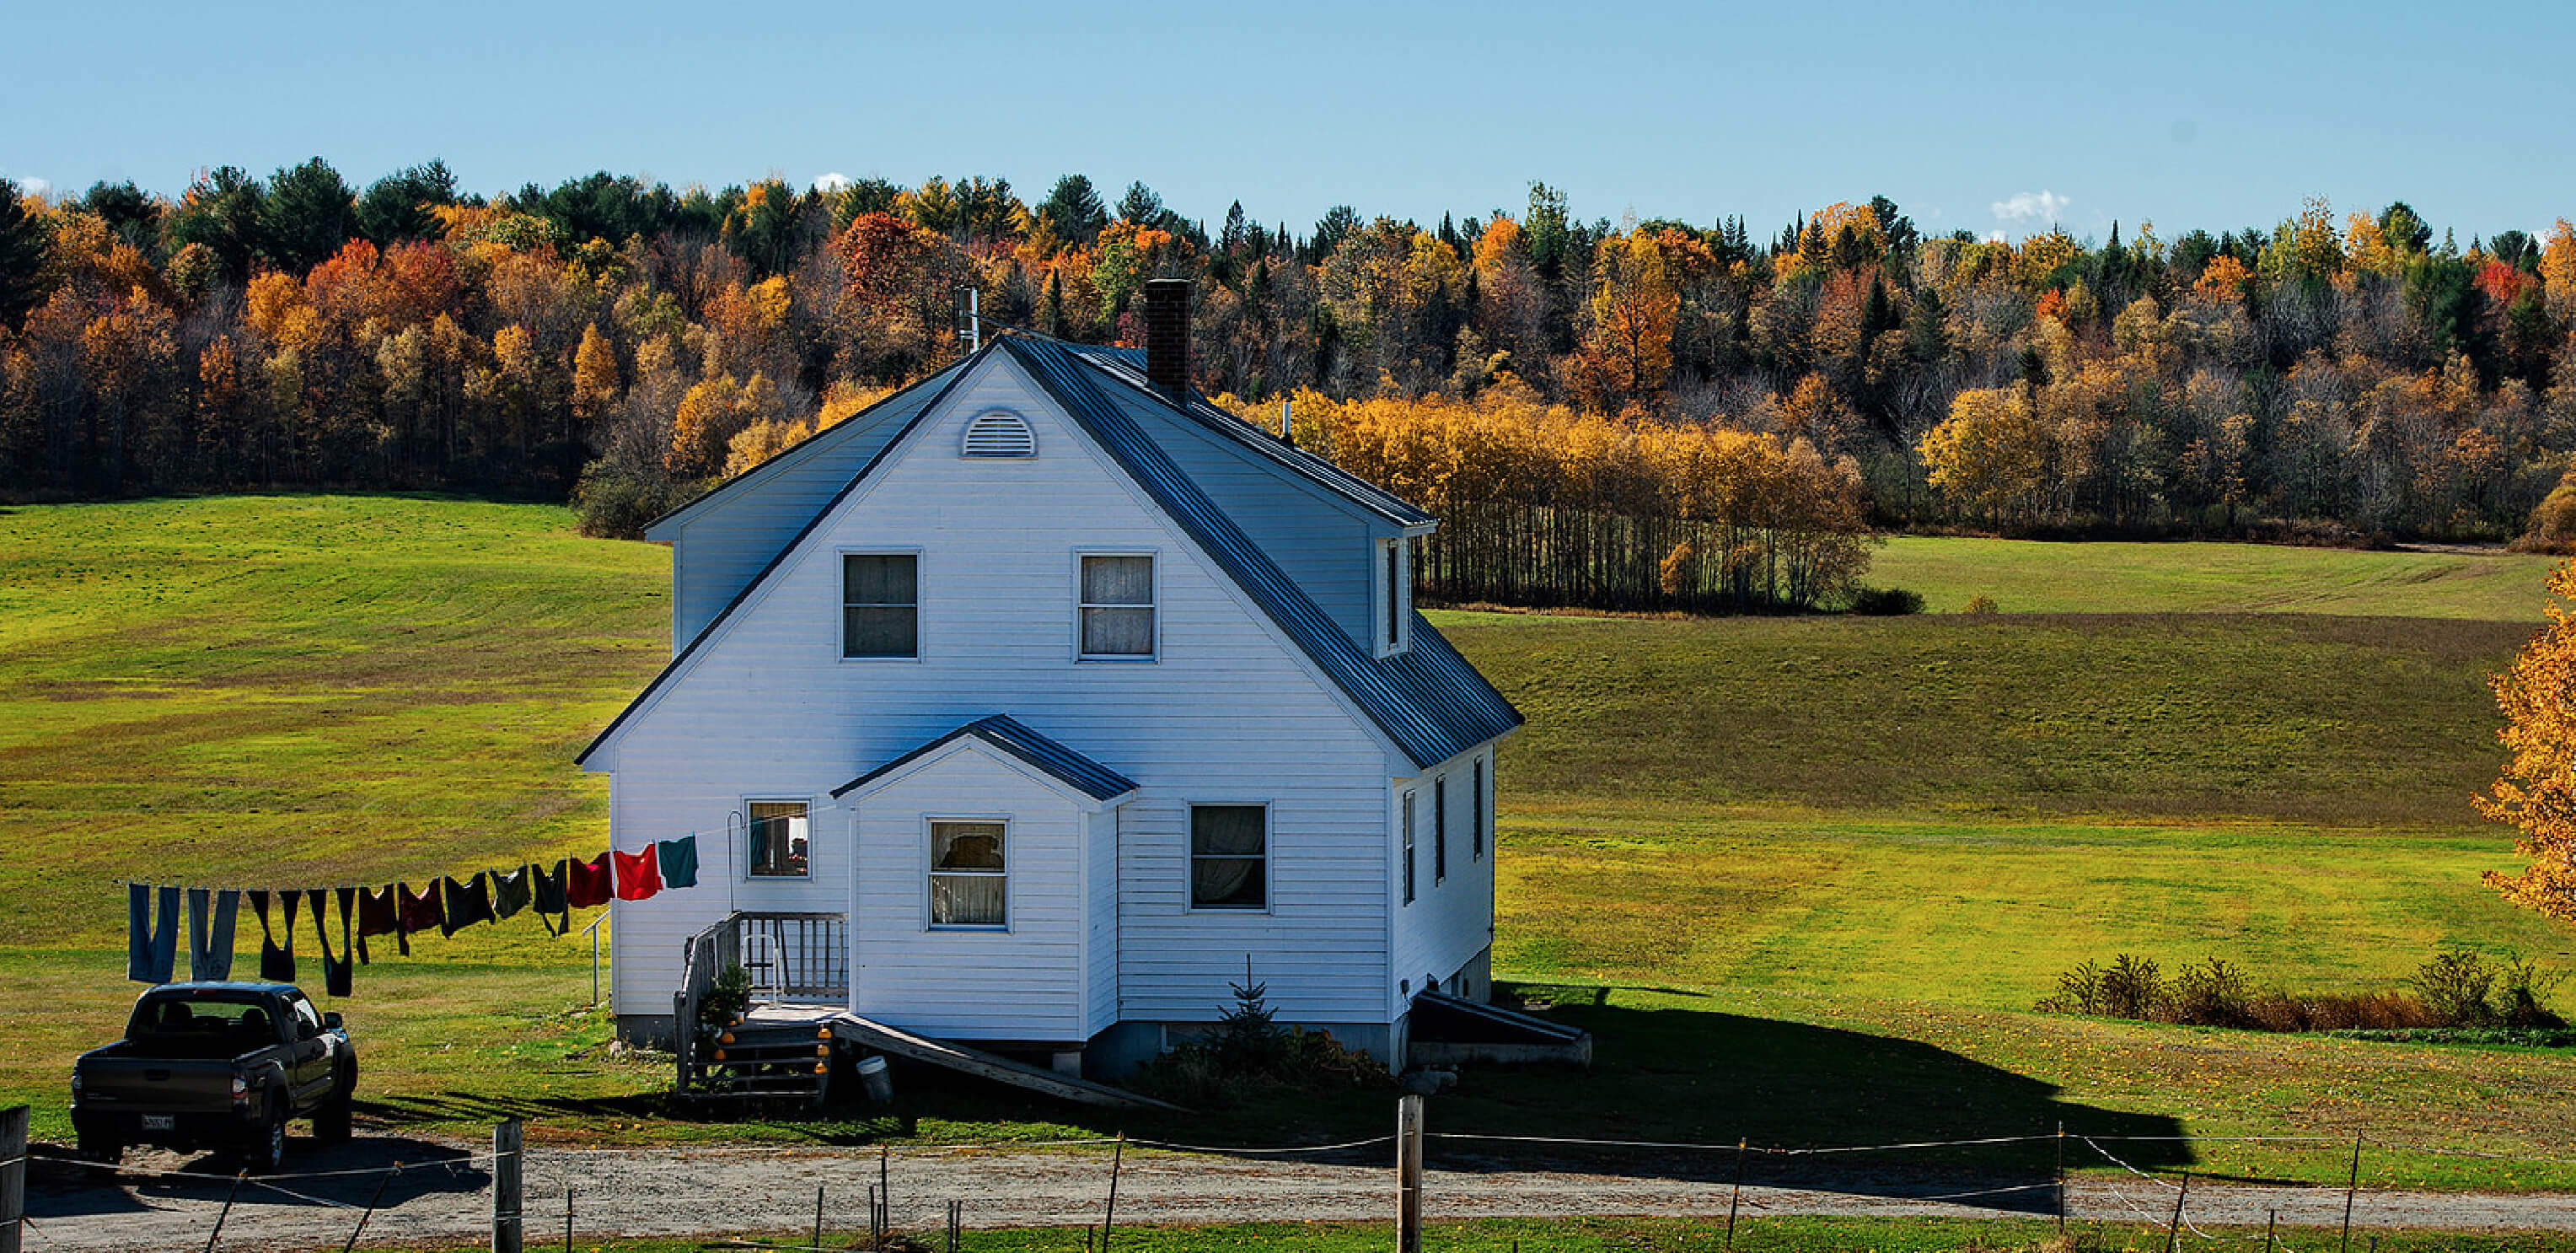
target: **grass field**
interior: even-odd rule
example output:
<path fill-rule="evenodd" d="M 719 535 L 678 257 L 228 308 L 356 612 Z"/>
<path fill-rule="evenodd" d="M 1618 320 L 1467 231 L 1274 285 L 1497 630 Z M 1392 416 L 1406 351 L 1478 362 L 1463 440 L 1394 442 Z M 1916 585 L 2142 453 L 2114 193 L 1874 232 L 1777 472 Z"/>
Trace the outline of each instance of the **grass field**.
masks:
<path fill-rule="evenodd" d="M 2554 558 L 2542 556 L 2429 552 L 2371 552 L 2245 544 L 2109 542 L 2051 543 L 1970 538 L 1896 537 L 1876 553 L 1867 581 L 1876 586 L 1906 588 L 1923 594 L 1932 612 L 1956 612 L 1977 595 L 1989 596 L 2004 613 L 2296 613 L 2530 621 L 2539 618 L 2538 588 Z"/>
<path fill-rule="evenodd" d="M 1443 1103 L 1442 1126 L 1814 1144 L 2081 1126 L 2226 1134 L 2371 1134 L 2394 1144 L 2556 1157 L 2576 1138 L 2576 1066 L 2535 1052 L 2251 1036 L 2028 1014 L 2059 968 L 2124 948 L 2178 961 L 2217 953 L 2294 987 L 2386 987 L 2443 942 L 2524 951 L 2569 968 L 2572 937 L 2487 896 L 2475 872 L 2510 864 L 2510 845 L 2466 808 L 2496 762 L 2485 676 L 2533 629 L 2543 562 L 2481 555 L 1899 539 L 1872 581 L 1922 589 L 1939 609 L 1992 594 L 2004 615 L 1677 621 L 1447 613 L 1434 618 L 1530 715 L 1502 764 L 1500 976 L 1570 987 L 1562 1013 L 1601 1034 L 1602 1062 L 1586 1076 L 1481 1074 Z M 602 843 L 605 785 L 569 760 L 667 655 L 667 556 L 662 548 L 576 539 L 563 509 L 393 497 L 253 497 L 0 510 L 0 819 L 21 837 L 0 864 L 0 1098 L 34 1101 L 39 1134 L 61 1134 L 62 1076 L 73 1052 L 114 1032 L 124 1004 L 121 877 L 288 884 L 423 877 Z M 1106 1124 L 975 1095 L 877 1123 L 679 1127 L 653 1120 L 659 1068 L 609 1057 L 581 946 L 522 925 L 477 929 L 364 969 L 349 1012 L 367 1038 L 375 1115 L 432 1131 L 525 1112 L 547 1137 L 1012 1138 Z M 2450 1186 L 2576 1187 L 2576 1170 L 2374 1149 L 2374 1179 Z M 1248 1141 L 1380 1125 L 1374 1098 L 1246 1112 L 1230 1129 Z M 2214 1146 L 2198 1167 L 2312 1180 L 2338 1176 L 2335 1155 Z"/>

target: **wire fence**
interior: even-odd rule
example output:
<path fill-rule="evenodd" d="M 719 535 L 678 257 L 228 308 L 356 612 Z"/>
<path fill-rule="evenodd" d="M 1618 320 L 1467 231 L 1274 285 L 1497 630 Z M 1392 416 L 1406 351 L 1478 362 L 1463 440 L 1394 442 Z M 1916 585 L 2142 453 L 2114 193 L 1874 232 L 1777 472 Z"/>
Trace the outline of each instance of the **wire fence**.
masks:
<path fill-rule="evenodd" d="M 975 1217 L 989 1226 L 1080 1226 L 1085 1250 L 1108 1245 L 1122 1172 L 1130 1177 L 1129 1221 L 1145 1199 L 1149 1221 L 1203 1221 L 1212 1208 L 1242 1222 L 1275 1217 L 1396 1218 L 1395 1193 L 1424 1186 L 1375 1174 L 1408 1158 L 1402 1134 L 1314 1144 L 1212 1145 L 1127 1136 L 996 1142 L 884 1145 L 858 1152 L 805 1145 L 733 1145 L 660 1149 L 520 1148 L 516 1121 L 497 1128 L 493 1149 L 376 1166 L 250 1173 L 126 1164 L 81 1164 L 95 1186 L 152 1187 L 157 1237 L 172 1246 L 217 1250 L 230 1228 L 239 1245 L 353 1248 L 383 1215 L 411 1206 L 435 1212 L 407 1216 L 407 1235 L 471 1236 L 488 1194 L 494 1250 L 594 1247 L 613 1236 L 775 1232 L 784 1199 L 815 1189 L 805 1236 L 725 1239 L 723 1247 L 814 1253 L 828 1249 L 962 1247 Z M 2571 1166 L 2572 1160 L 2329 1136 L 2168 1136 L 2049 1133 L 1819 1146 L 1422 1131 L 1418 1105 L 1405 1126 L 1418 1164 L 1426 1141 L 1458 1148 L 1508 1146 L 1708 1156 L 1711 1170 L 1629 1172 L 1666 1196 L 1666 1213 L 1727 1218 L 1726 1247 L 1734 1247 L 1739 1214 L 1989 1212 L 2071 1223 L 2137 1223 L 2164 1233 L 2165 1248 L 2262 1244 L 2267 1250 L 2345 1248 L 2370 1217 L 2361 1198 L 2391 1190 L 2363 1186 L 2365 1150 L 2396 1150 L 2495 1161 Z M 1747 1181 L 1748 1166 L 1932 1154 L 2049 1145 L 2052 1167 L 1965 1177 L 1923 1171 L 1905 1182 Z M 2138 1149 L 2264 1143 L 2351 1152 L 2341 1183 L 2226 1177 L 2219 1199 L 2193 1171 L 2160 1167 Z M 722 1161 L 755 1156 L 779 1162 L 765 1198 L 744 1196 L 741 1181 L 706 1182 L 693 1206 L 650 1188 L 618 1188 L 618 1172 L 662 1159 Z M 30 1219 L 8 1187 L 0 1187 L 0 1250 L 102 1247 L 100 1230 L 71 1231 L 68 1219 Z M 1510 1171 L 1522 1213 L 1580 1214 L 1582 1190 L 1617 1170 Z M 1473 1188 L 1476 1172 L 1497 1173 L 1489 1162 L 1454 1157 L 1422 1195 L 1441 1217 L 1491 1217 L 1495 1193 Z M 1256 1176 L 1305 1169 L 1278 1198 L 1291 1213 L 1269 1213 Z M 1048 1150 L 1107 1149 L 1111 1154 L 1060 1159 L 1052 1174 L 1034 1180 L 1029 1164 Z M 844 1219 L 864 1193 L 866 1228 L 828 1221 L 836 1182 Z M 0 1161 L 0 1185 L 20 1179 L 31 1160 L 23 1147 Z M 897 1224 L 897 1162 L 905 1163 L 906 1222 Z M 2316 1200 L 2341 1202 L 2331 1221 L 2318 1222 Z M 1571 1205 L 1544 1205 L 1550 1187 L 1566 1188 Z M 1160 1191 L 1149 1200 L 1134 1193 L 1140 1172 Z M 2248 1205 L 2270 1201 L 2257 1233 Z M 278 1206 L 307 1210 L 281 1226 Z M 2302 1205 L 2285 1229 L 2283 1199 Z M 269 1207 L 245 1226 L 246 1205 Z M 921 1216 L 936 1201 L 945 1224 Z M 1185 1157 L 1132 1157 L 1131 1149 Z"/>

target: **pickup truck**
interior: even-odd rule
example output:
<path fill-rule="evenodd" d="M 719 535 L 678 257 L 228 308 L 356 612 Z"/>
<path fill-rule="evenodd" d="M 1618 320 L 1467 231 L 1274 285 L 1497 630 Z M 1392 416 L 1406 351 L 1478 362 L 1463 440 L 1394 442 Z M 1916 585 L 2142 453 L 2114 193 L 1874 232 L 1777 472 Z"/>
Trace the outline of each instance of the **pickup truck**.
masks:
<path fill-rule="evenodd" d="M 186 1152 L 205 1147 L 241 1150 L 254 1170 L 274 1171 L 284 1157 L 287 1122 L 309 1116 L 318 1140 L 346 1140 L 357 1073 L 355 1053 L 338 1013 L 320 1013 L 298 988 L 276 983 L 208 982 L 163 984 L 137 999 L 123 1040 L 85 1053 L 74 1064 L 70 1113 L 83 1157 L 113 1166 L 131 1145 L 154 1145 Z"/>

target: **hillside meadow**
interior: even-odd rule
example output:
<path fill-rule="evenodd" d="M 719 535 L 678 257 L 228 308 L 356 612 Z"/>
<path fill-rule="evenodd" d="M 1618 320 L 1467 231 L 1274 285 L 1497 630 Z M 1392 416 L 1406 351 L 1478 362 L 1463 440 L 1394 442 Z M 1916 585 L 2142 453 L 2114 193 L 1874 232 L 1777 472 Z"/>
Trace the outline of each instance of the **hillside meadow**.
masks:
<path fill-rule="evenodd" d="M 1444 1103 L 1443 1126 L 1819 1144 L 2076 1127 L 2215 1135 L 2372 1133 L 2374 1179 L 2476 1187 L 2576 1186 L 2576 1170 L 2422 1152 L 2435 1148 L 2549 1157 L 2576 1137 L 2576 1076 L 2548 1053 L 2252 1036 L 2029 1014 L 2064 966 L 2126 948 L 2176 962 L 2216 954 L 2299 988 L 2387 988 L 2442 943 L 2576 964 L 2571 937 L 2490 898 L 2475 874 L 2511 863 L 2509 842 L 2466 806 L 2497 761 L 2485 678 L 2537 623 L 2542 560 L 2465 554 L 1897 539 L 1871 581 L 1920 589 L 1940 609 L 1988 594 L 2004 614 L 1687 620 L 1443 612 L 1432 617 L 1530 716 L 1502 759 L 1499 976 L 1539 986 L 1602 1036 L 1600 1065 L 1581 1077 L 1484 1073 Z M 0 1009 L 16 1024 L 0 1057 L 0 1099 L 32 1101 L 39 1135 L 60 1135 L 68 1059 L 122 1022 L 123 877 L 288 886 L 462 871 L 600 846 L 607 789 L 570 758 L 667 657 L 667 552 L 649 545 L 577 539 L 562 508 L 399 496 L 252 496 L 0 510 L 0 817 L 19 838 L 0 866 Z M 505 1111 L 529 1114 L 549 1138 L 1018 1138 L 1107 1123 L 981 1094 L 867 1123 L 678 1127 L 656 1121 L 660 1066 L 610 1057 L 581 941 L 504 923 L 362 967 L 347 1013 L 367 1044 L 371 1117 L 408 1128 L 464 1132 Z M 1247 1141 L 1379 1125 L 1376 1097 L 1242 1113 L 1228 1130 Z M 2334 1154 L 2211 1146 L 2197 1168 L 2307 1179 L 2340 1178 Z"/>

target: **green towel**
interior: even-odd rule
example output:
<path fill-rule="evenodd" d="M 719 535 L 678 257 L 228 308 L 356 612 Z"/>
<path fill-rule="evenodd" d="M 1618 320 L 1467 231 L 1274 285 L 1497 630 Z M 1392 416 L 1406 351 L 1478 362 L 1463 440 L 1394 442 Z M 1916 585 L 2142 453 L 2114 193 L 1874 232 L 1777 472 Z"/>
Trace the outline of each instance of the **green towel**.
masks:
<path fill-rule="evenodd" d="M 657 847 L 661 877 L 665 890 L 696 886 L 698 871 L 697 839 L 693 833 L 679 840 L 660 842 Z"/>

